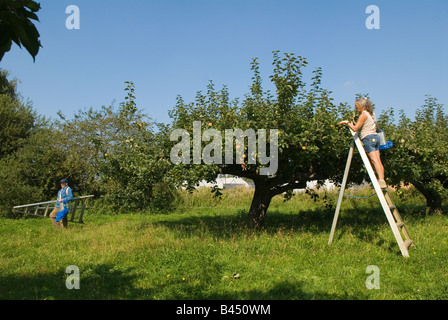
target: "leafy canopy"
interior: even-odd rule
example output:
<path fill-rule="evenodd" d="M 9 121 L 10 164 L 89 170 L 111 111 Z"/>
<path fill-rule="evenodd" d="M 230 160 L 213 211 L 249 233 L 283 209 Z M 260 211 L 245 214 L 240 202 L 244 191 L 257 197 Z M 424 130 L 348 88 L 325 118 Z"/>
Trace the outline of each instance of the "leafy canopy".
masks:
<path fill-rule="evenodd" d="M 10 51 L 13 42 L 21 48 L 22 46 L 30 53 L 34 60 L 41 46 L 40 35 L 32 21 L 32 20 L 39 21 L 38 17 L 36 14 L 41 8 L 40 4 L 30 0 L 0 0 L 0 61 L 1 61 L 5 53 Z"/>

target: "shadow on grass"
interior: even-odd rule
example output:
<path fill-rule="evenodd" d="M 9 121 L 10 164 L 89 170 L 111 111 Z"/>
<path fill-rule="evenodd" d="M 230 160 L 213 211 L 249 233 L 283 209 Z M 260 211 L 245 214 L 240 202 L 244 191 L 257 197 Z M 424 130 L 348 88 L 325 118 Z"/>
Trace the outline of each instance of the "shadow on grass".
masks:
<path fill-rule="evenodd" d="M 198 300 L 352 300 L 367 299 L 362 294 L 350 295 L 346 293 L 339 295 L 318 291 L 308 292 L 302 289 L 306 283 L 299 281 L 280 281 L 265 290 L 250 290 L 235 292 L 213 294 L 213 293 L 202 295 L 196 298 Z M 193 288 L 190 289 L 197 290 Z"/>
<path fill-rule="evenodd" d="M 254 231 L 249 229 L 245 226 L 247 211 L 238 210 L 233 214 L 218 215 L 211 212 L 194 216 L 188 215 L 184 216 L 180 215 L 178 219 L 163 219 L 153 224 L 160 225 L 176 231 L 179 235 L 186 236 L 196 235 L 202 233 L 207 233 L 215 237 L 221 237 L 226 238 L 246 233 L 250 234 Z M 283 230 L 289 232 L 309 232 L 317 234 L 326 233 L 330 233 L 334 215 L 334 210 L 323 209 L 303 210 L 296 212 L 285 212 L 274 209 L 267 213 L 264 226 L 259 232 L 264 232 L 270 234 L 274 234 Z M 344 209 L 339 216 L 337 228 L 341 228 L 348 227 L 356 233 L 360 233 L 362 238 L 363 230 L 372 230 L 387 222 L 387 220 L 381 208 L 365 208 L 361 211 L 353 209 Z"/>
<path fill-rule="evenodd" d="M 400 251 L 389 225 L 385 214 L 380 205 L 376 206 L 360 206 L 356 208 L 344 208 L 339 215 L 334 241 L 340 241 L 349 233 L 365 243 L 369 243 L 383 248 L 400 256 Z M 239 211 L 234 214 L 227 214 L 220 216 L 212 213 L 193 216 L 181 216 L 177 219 L 163 220 L 155 223 L 155 225 L 162 225 L 169 228 L 181 237 L 197 236 L 201 234 L 223 239 L 253 234 L 254 231 L 246 228 L 245 223 L 247 211 Z M 275 208 L 267 213 L 263 229 L 255 232 L 265 233 L 273 235 L 279 232 L 298 233 L 305 232 L 320 235 L 324 234 L 329 237 L 334 216 L 334 209 L 323 208 L 319 209 L 301 210 L 297 212 L 284 212 Z M 413 220 L 421 216 L 417 209 L 409 214 L 401 214 L 406 224 L 408 218 Z M 390 230 L 390 234 L 379 234 L 379 230 L 384 228 Z"/>
<path fill-rule="evenodd" d="M 133 299 L 149 293 L 144 290 L 137 290 L 133 287 L 133 283 L 136 278 L 131 269 L 122 269 L 112 265 L 99 264 L 80 268 L 80 289 L 67 289 L 66 285 L 66 281 L 70 274 L 66 274 L 64 269 L 53 273 L 37 273 L 33 275 L 17 276 L 19 275 L 0 275 L 0 300 L 62 300 L 119 299 L 126 297 Z"/>
<path fill-rule="evenodd" d="M 304 283 L 299 281 L 284 281 L 273 283 L 271 288 L 264 290 L 244 290 L 240 291 L 234 286 L 226 290 L 220 282 L 225 280 L 201 281 L 205 284 L 190 283 L 186 281 L 167 281 L 163 283 L 154 284 L 150 289 L 135 288 L 135 283 L 139 275 L 134 273 L 132 269 L 121 269 L 111 265 L 100 264 L 81 268 L 80 273 L 80 288 L 70 290 L 66 288 L 66 280 L 68 276 L 64 271 L 52 273 L 37 274 L 33 276 L 5 275 L 0 275 L 0 300 L 150 300 L 161 297 L 165 300 L 348 300 L 365 299 L 366 297 L 358 294 L 354 296 L 345 293 L 341 295 L 335 295 L 324 292 L 307 292 L 303 290 Z M 234 281 L 246 281 L 241 278 Z M 216 292 L 212 292 L 216 286 Z"/>

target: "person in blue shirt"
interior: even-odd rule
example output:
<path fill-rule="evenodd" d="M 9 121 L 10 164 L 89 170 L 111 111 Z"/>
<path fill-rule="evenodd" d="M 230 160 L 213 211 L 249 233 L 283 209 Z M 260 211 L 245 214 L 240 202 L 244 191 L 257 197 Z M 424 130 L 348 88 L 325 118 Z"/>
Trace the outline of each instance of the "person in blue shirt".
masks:
<path fill-rule="evenodd" d="M 66 215 L 61 221 L 57 222 L 57 216 L 58 212 L 63 210 L 65 206 L 67 206 L 69 203 L 73 198 L 73 194 L 72 190 L 68 185 L 68 180 L 64 179 L 60 181 L 61 186 L 61 190 L 58 191 L 57 199 L 56 201 L 54 210 L 50 213 L 50 218 L 53 225 L 58 228 L 62 227 L 67 229 L 68 219 Z"/>

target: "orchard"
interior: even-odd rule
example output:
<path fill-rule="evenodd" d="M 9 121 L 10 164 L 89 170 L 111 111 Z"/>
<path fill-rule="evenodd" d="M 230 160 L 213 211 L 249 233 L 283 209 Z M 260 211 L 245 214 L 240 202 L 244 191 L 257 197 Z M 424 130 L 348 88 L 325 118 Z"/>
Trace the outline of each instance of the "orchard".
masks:
<path fill-rule="evenodd" d="M 255 189 L 245 224 L 250 228 L 262 228 L 272 197 L 283 195 L 287 201 L 294 195 L 293 189 L 306 188 L 308 181 L 316 181 L 320 184 L 327 180 L 339 184 L 342 180 L 347 154 L 352 137 L 347 128 L 336 125 L 342 120 L 356 117 L 352 105 L 347 103 L 335 104 L 330 91 L 321 87 L 322 73 L 320 68 L 312 70 L 310 79 L 303 79 L 308 62 L 306 58 L 294 54 L 275 51 L 273 55 L 273 71 L 269 79 L 276 92 L 264 90 L 258 58 L 254 58 L 250 64 L 253 75 L 249 91 L 243 98 L 231 100 L 227 86 L 217 91 L 212 81 L 204 92 L 198 90 L 194 101 L 187 102 L 179 95 L 175 105 L 169 112 L 172 122 L 168 124 L 157 123 L 139 109 L 136 103 L 134 83 L 126 81 L 124 101 L 117 108 L 113 105 L 96 109 L 81 110 L 71 119 L 66 119 L 62 113 L 54 123 L 39 116 L 29 107 L 18 100 L 16 82 L 7 80 L 7 73 L 2 72 L 1 110 L 3 125 L 0 149 L 0 166 L 4 175 L 2 215 L 11 215 L 10 205 L 30 201 L 29 193 L 37 202 L 57 192 L 51 180 L 65 172 L 77 194 L 94 194 L 102 197 L 104 205 L 111 205 L 116 212 L 140 211 L 167 212 L 175 208 L 176 190 L 183 188 L 193 191 L 200 181 L 214 182 L 220 173 L 236 176 L 253 181 Z M 382 152 L 388 185 L 400 188 L 411 184 L 424 195 L 427 201 L 427 212 L 442 212 L 442 203 L 447 194 L 448 182 L 448 117 L 436 98 L 429 96 L 412 121 L 401 110 L 398 124 L 394 123 L 394 109 L 389 109 L 378 117 L 378 123 L 395 146 Z M 349 184 L 358 184 L 369 179 L 359 157 L 353 157 Z M 211 189 L 217 196 L 222 193 L 216 187 Z M 19 125 L 12 127 L 6 126 L 13 120 Z M 187 161 L 173 161 L 173 153 L 174 158 Z"/>

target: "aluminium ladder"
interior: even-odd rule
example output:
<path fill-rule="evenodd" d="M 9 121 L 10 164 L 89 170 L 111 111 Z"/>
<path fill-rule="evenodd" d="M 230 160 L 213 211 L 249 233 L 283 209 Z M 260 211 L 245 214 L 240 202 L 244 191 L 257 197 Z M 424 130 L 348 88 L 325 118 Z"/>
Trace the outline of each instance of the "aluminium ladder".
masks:
<path fill-rule="evenodd" d="M 12 211 L 26 215 L 33 215 L 39 217 L 49 217 L 50 210 L 54 209 L 55 200 L 50 201 L 24 205 L 14 206 Z M 84 196 L 78 197 L 72 199 L 72 208 L 68 210 L 71 214 L 70 222 L 74 222 L 76 212 L 80 209 L 81 211 L 79 216 L 78 223 L 84 223 L 83 218 L 84 212 L 88 209 L 87 204 L 87 200 L 94 197 L 93 195 Z"/>
<path fill-rule="evenodd" d="M 360 139 L 358 133 L 350 129 L 353 136 L 353 140 L 351 144 L 342 183 L 339 195 L 338 201 L 328 244 L 332 243 L 344 193 L 347 181 L 349 171 L 354 152 L 354 147 L 356 146 L 360 154 L 364 164 L 365 165 L 372 183 L 386 216 L 401 252 L 404 257 L 409 257 L 408 248 L 412 246 L 415 247 L 415 246 L 409 235 L 408 231 L 396 207 L 387 191 L 387 188 L 383 189 L 381 188 Z"/>

